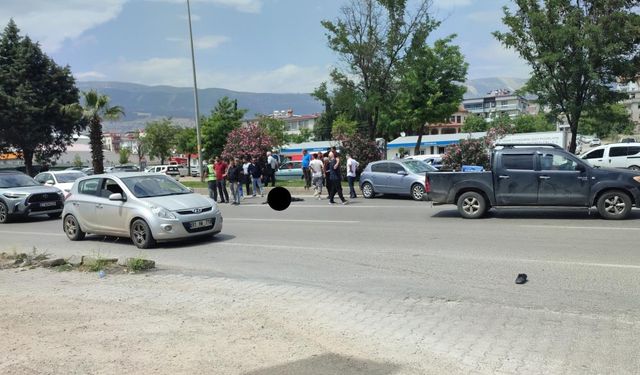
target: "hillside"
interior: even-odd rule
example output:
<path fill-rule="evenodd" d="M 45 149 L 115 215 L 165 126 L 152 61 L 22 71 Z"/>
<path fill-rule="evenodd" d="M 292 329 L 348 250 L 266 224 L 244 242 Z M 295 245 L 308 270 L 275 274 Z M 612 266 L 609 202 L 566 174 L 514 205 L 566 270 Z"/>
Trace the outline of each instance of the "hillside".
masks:
<path fill-rule="evenodd" d="M 152 86 L 122 82 L 85 81 L 77 83 L 78 88 L 83 91 L 95 89 L 111 98 L 111 105 L 121 105 L 125 111 L 125 116 L 121 121 L 105 123 L 105 131 L 126 131 L 144 127 L 145 122 L 164 117 L 172 117 L 181 125 L 193 125 L 194 111 L 193 89 L 188 87 Z M 256 114 L 268 114 L 276 110 L 282 110 L 293 109 L 295 114 L 309 114 L 322 112 L 323 108 L 321 103 L 308 94 L 281 94 L 240 92 L 217 88 L 199 89 L 200 111 L 202 115 L 208 115 L 219 99 L 225 96 L 238 100 L 238 107 L 248 109 L 246 117 L 252 117 Z M 514 90 L 520 88 L 526 80 L 518 78 L 485 78 L 467 81 L 468 90 L 464 98 L 481 96 L 494 89 L 507 88 Z"/>

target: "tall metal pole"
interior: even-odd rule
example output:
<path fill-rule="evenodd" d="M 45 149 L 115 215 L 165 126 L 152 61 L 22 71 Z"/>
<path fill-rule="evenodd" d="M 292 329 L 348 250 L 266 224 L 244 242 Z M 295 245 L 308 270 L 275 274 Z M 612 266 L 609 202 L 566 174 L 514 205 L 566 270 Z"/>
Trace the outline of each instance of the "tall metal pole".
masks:
<path fill-rule="evenodd" d="M 196 69 L 195 64 L 195 60 L 192 29 L 190 8 L 190 4 L 189 0 L 187 0 L 188 16 L 189 30 L 190 36 L 190 40 L 192 63 L 194 90 L 196 122 L 197 147 L 198 151 L 198 170 L 200 177 L 200 181 L 203 182 L 204 180 L 204 176 L 202 168 L 202 163 L 201 138 L 199 122 L 199 104 L 197 88 Z"/>

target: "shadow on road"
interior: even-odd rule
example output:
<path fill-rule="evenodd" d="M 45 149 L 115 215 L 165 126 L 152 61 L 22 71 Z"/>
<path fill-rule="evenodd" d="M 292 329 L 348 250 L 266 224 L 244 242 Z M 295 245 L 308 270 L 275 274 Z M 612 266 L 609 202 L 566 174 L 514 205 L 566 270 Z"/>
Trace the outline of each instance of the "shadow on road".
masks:
<path fill-rule="evenodd" d="M 219 234 L 214 237 L 208 236 L 187 238 L 166 242 L 157 243 L 155 247 L 149 250 L 168 249 L 176 249 L 184 247 L 201 246 L 205 246 L 218 243 L 222 243 L 234 239 L 236 236 L 225 234 Z M 91 242 L 97 242 L 111 244 L 123 244 L 135 247 L 130 238 L 96 235 L 87 235 L 84 241 Z"/>
<path fill-rule="evenodd" d="M 352 357 L 347 357 L 332 353 L 328 353 L 297 361 L 247 372 L 243 375 L 270 375 L 293 374 L 318 375 L 332 374 L 355 375 L 363 374 L 370 375 L 387 375 L 396 373 L 401 367 L 392 363 L 382 363 L 373 361 L 357 359 Z"/>
<path fill-rule="evenodd" d="M 565 208 L 561 209 L 553 208 L 542 208 L 538 209 L 526 208 L 502 208 L 498 209 L 491 209 L 487 214 L 485 219 L 565 219 L 589 221 L 590 220 L 603 220 L 594 208 L 590 214 L 585 208 Z M 462 219 L 458 211 L 454 210 L 445 210 L 437 212 L 431 217 L 438 218 L 458 218 Z M 627 220 L 640 220 L 640 210 L 634 209 Z"/>

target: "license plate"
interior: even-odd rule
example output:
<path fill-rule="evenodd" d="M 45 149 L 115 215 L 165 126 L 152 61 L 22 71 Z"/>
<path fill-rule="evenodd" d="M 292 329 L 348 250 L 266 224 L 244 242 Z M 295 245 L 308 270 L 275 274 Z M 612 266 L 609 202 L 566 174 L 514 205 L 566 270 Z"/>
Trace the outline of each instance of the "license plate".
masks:
<path fill-rule="evenodd" d="M 55 202 L 42 202 L 44 203 L 40 203 L 40 207 L 48 207 L 55 206 L 58 204 Z"/>
<path fill-rule="evenodd" d="M 190 222 L 190 228 L 193 229 L 197 229 L 210 226 L 212 225 L 212 219 L 204 219 L 206 220 L 201 220 Z"/>

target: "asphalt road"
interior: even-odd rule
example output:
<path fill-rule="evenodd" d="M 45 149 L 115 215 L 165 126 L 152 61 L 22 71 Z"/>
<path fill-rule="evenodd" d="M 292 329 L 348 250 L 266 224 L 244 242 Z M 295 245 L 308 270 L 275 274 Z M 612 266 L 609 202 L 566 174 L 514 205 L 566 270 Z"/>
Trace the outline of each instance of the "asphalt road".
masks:
<path fill-rule="evenodd" d="M 141 252 L 129 240 L 91 236 L 80 242 L 70 242 L 63 233 L 61 220 L 24 221 L 0 226 L 0 250 L 37 248 L 59 256 L 99 254 L 103 256 L 145 256 L 158 262 L 160 268 L 185 275 L 221 277 L 295 288 L 306 288 L 339 295 L 351 295 L 385 317 L 371 320 L 370 330 L 384 329 L 391 317 L 407 322 L 433 316 L 452 338 L 445 334 L 431 342 L 426 334 L 418 342 L 433 344 L 434 351 L 473 365 L 480 372 L 539 370 L 570 372 L 601 372 L 640 373 L 637 345 L 640 329 L 640 210 L 635 209 L 629 221 L 603 221 L 596 213 L 581 209 L 494 209 L 486 219 L 462 220 L 453 206 L 432 207 L 429 202 L 416 202 L 401 198 L 356 199 L 346 206 L 336 205 L 306 197 L 304 202 L 295 202 L 284 212 L 273 211 L 258 198 L 245 200 L 240 207 L 223 205 L 224 231 L 213 239 L 162 244 L 158 248 Z M 469 324 L 488 328 L 465 340 Z M 530 281 L 524 285 L 514 285 L 517 273 L 526 273 Z M 406 335 L 415 335 L 423 326 L 417 322 Z M 505 359 L 514 358 L 514 368 L 504 367 Z M 478 342 L 492 342 L 481 351 Z M 448 321 L 437 314 L 458 317 Z M 518 350 L 509 350 L 508 345 L 517 346 Z"/>

